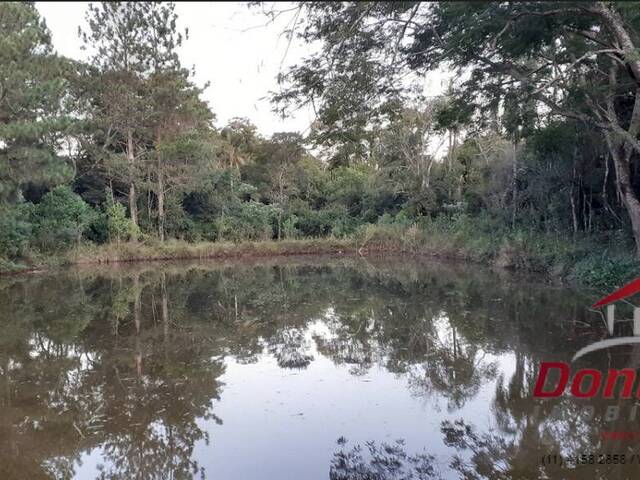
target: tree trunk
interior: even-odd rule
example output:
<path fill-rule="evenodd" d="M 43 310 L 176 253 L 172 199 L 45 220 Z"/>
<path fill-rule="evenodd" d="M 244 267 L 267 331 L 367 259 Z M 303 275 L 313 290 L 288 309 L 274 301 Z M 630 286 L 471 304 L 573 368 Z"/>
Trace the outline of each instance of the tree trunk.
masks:
<path fill-rule="evenodd" d="M 282 215 L 280 212 L 278 215 L 278 223 L 277 240 L 280 241 L 281 239 L 281 233 L 282 227 L 281 229 L 282 221 Z"/>
<path fill-rule="evenodd" d="M 603 17 L 604 23 L 613 34 L 624 53 L 624 59 L 632 73 L 636 81 L 640 83 L 640 58 L 637 53 L 637 49 L 633 41 L 631 36 L 625 27 L 624 21 L 616 9 L 607 5 L 605 2 L 596 2 L 594 5 L 594 11 Z"/>
<path fill-rule="evenodd" d="M 576 207 L 573 192 L 572 190 L 570 193 L 570 201 L 572 209 L 572 213 L 573 229 L 574 239 L 577 234 L 578 230 L 578 224 L 576 211 Z M 573 191 L 573 186 L 572 189 Z"/>
<path fill-rule="evenodd" d="M 513 141 L 513 162 L 512 169 L 513 167 L 512 176 L 512 198 L 513 202 L 512 217 L 512 224 L 511 228 L 515 229 L 517 214 L 517 172 L 518 168 L 517 157 L 517 152 L 518 146 L 517 141 Z"/>
<path fill-rule="evenodd" d="M 161 128 L 156 128 L 156 146 L 157 174 L 157 184 L 158 232 L 160 241 L 163 242 L 165 237 L 165 197 L 164 176 L 162 159 L 158 149 L 162 141 L 162 132 Z"/>
<path fill-rule="evenodd" d="M 158 170 L 158 189 L 157 193 L 158 209 L 158 228 L 160 241 L 164 241 L 164 233 L 165 213 L 164 200 L 165 196 L 164 191 L 164 183 L 162 170 L 159 165 Z"/>
<path fill-rule="evenodd" d="M 129 201 L 130 217 L 132 221 L 135 225 L 138 225 L 137 204 L 137 197 L 135 185 L 132 180 L 130 184 L 128 199 Z"/>
<path fill-rule="evenodd" d="M 136 331 L 135 346 L 134 361 L 136 368 L 136 372 L 138 377 L 142 376 L 143 357 L 140 339 L 141 327 L 141 305 L 140 298 L 141 294 L 139 282 L 139 275 L 134 275 L 133 288 L 135 297 L 134 304 L 134 322 Z"/>
<path fill-rule="evenodd" d="M 612 62 L 609 71 L 609 89 L 606 99 L 606 117 L 612 128 L 603 132 L 607 146 L 612 158 L 616 175 L 616 184 L 620 193 L 630 219 L 637 253 L 640 257 L 640 202 L 633 188 L 631 177 L 631 157 L 634 152 L 640 153 L 640 142 L 637 137 L 640 130 L 640 88 L 636 89 L 635 99 L 630 121 L 626 131 L 620 124 L 618 118 L 614 101 L 617 83 L 618 66 L 616 62 Z M 596 117 L 601 114 L 594 109 Z M 597 4 L 606 10 L 602 3 Z"/>
<path fill-rule="evenodd" d="M 640 202 L 633 189 L 630 170 L 630 159 L 633 149 L 627 149 L 619 148 L 618 142 L 614 141 L 611 133 L 605 133 L 605 138 L 614 163 L 616 173 L 618 182 L 622 195 L 622 199 L 630 219 L 636 247 L 637 254 L 640 255 Z"/>
<path fill-rule="evenodd" d="M 578 231 L 578 223 L 576 210 L 576 206 L 574 196 L 574 192 L 576 173 L 576 164 L 577 148 L 576 144 L 573 151 L 573 163 L 572 176 L 571 189 L 569 193 L 570 195 L 570 201 L 572 209 L 572 216 L 573 226 L 574 240 L 576 236 Z"/>
<path fill-rule="evenodd" d="M 619 169 L 621 189 L 623 194 L 623 199 L 629 215 L 637 251 L 638 255 L 640 255 L 640 202 L 633 191 L 631 184 L 629 172 L 629 165 L 628 162 Z"/>
<path fill-rule="evenodd" d="M 130 173 L 130 185 L 128 198 L 129 202 L 130 217 L 133 223 L 137 226 L 138 224 L 137 199 L 133 170 L 135 161 L 133 139 L 133 134 L 130 128 L 127 132 L 127 147 L 126 154 L 129 165 Z"/>
<path fill-rule="evenodd" d="M 423 192 L 429 189 L 430 183 L 430 177 L 431 171 L 434 161 L 433 162 L 433 157 L 429 156 L 429 160 L 426 169 L 423 169 L 422 180 L 421 184 Z"/>
<path fill-rule="evenodd" d="M 169 323 L 168 300 L 166 284 L 166 276 L 164 272 L 161 275 L 161 311 L 163 327 L 163 335 L 165 342 L 168 341 L 169 333 Z"/>

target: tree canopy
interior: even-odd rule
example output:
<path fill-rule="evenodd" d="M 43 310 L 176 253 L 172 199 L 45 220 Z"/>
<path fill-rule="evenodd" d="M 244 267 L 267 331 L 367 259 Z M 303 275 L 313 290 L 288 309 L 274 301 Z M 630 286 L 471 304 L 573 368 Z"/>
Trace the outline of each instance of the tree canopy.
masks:
<path fill-rule="evenodd" d="M 71 66 L 70 62 L 53 54 L 50 35 L 45 23 L 39 16 L 35 7 L 31 4 L 8 3 L 0 7 L 0 199 L 19 199 L 23 189 L 28 188 L 30 181 L 50 186 L 71 177 L 71 170 L 60 151 L 63 144 L 64 136 L 70 125 L 65 95 L 68 87 L 67 76 Z"/>

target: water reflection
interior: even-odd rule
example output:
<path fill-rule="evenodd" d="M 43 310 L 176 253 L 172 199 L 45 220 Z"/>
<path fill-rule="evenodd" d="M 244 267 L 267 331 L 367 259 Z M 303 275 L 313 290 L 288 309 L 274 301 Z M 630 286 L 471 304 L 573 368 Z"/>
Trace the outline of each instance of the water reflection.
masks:
<path fill-rule="evenodd" d="M 572 478 L 577 469 L 540 465 L 540 455 L 601 449 L 601 430 L 633 429 L 626 418 L 607 422 L 603 405 L 597 405 L 592 419 L 582 418 L 582 404 L 568 397 L 534 403 L 531 394 L 539 361 L 569 360 L 575 351 L 607 334 L 599 319 L 584 307 L 590 303 L 574 293 L 510 277 L 412 260 L 326 260 L 269 262 L 255 266 L 238 264 L 148 265 L 67 273 L 55 276 L 17 277 L 0 281 L 0 478 L 241 478 L 238 470 L 252 464 L 257 478 L 284 478 L 297 467 L 308 478 L 363 479 L 368 478 Z M 241 418 L 257 418 L 254 429 L 279 436 L 275 418 L 286 425 L 286 441 L 307 450 L 295 456 L 275 440 L 258 454 L 282 460 L 269 469 L 256 457 L 238 459 L 227 447 L 234 435 L 241 435 L 248 456 L 256 433 L 238 430 Z M 598 368 L 627 365 L 639 356 L 632 346 L 614 352 L 599 352 L 582 360 Z M 609 478 L 613 471 L 623 479 L 633 466 L 591 466 L 592 478 Z M 365 392 L 372 418 L 386 418 L 389 423 L 354 420 L 364 409 Z M 272 403 L 273 390 L 295 384 L 301 385 Z M 406 444 L 386 437 L 399 431 Z M 242 380 L 256 377 L 253 384 L 240 388 Z M 606 447 L 628 449 L 628 443 Z"/>
<path fill-rule="evenodd" d="M 391 443 L 377 444 L 373 441 L 367 442 L 364 446 L 358 445 L 349 448 L 347 439 L 341 437 L 337 442 L 340 447 L 339 451 L 335 453 L 330 466 L 329 476 L 330 480 L 363 480 L 367 479 L 410 480 L 425 480 L 441 478 L 435 465 L 435 457 L 426 453 L 410 454 L 406 452 L 404 443 L 401 439 Z"/>

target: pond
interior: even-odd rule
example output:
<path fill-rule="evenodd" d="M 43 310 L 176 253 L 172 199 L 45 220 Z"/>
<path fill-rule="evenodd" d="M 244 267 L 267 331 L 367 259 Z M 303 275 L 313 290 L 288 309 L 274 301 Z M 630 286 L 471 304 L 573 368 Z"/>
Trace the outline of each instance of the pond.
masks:
<path fill-rule="evenodd" d="M 407 257 L 260 260 L 256 262 L 152 263 L 113 268 L 92 268 L 0 279 L 0 479 L 79 478 L 156 478 L 279 479 L 631 478 L 640 468 L 629 461 L 639 442 L 602 439 L 603 431 L 635 430 L 624 413 L 613 420 L 606 407 L 619 404 L 625 413 L 635 400 L 576 399 L 569 395 L 535 400 L 532 394 L 540 361 L 570 361 L 576 350 L 607 335 L 599 315 L 587 308 L 593 297 L 531 279 Z M 620 347 L 584 356 L 577 366 L 599 368 L 638 366 L 640 357 L 634 347 Z M 625 465 L 609 463 L 582 465 L 542 461 L 543 456 L 601 453 L 629 453 Z"/>

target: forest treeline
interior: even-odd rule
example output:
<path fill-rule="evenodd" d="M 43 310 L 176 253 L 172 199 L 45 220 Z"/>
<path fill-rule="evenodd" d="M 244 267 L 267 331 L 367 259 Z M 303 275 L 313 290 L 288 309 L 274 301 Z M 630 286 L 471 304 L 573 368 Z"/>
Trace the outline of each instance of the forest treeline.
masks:
<path fill-rule="evenodd" d="M 49 32 L 33 3 L 0 3 L 0 262 L 4 268 L 90 245 L 150 244 L 178 240 L 189 242 L 251 241 L 330 237 L 357 239 L 358 246 L 396 239 L 416 250 L 422 244 L 505 266 L 590 277 L 602 284 L 633 274 L 640 237 L 639 163 L 640 151 L 640 11 L 636 2 L 504 2 L 500 3 L 344 2 L 310 2 L 259 6 L 268 20 L 289 14 L 292 18 L 284 37 L 319 47 L 280 75 L 273 95 L 274 108 L 284 114 L 310 104 L 317 118 L 306 135 L 290 131 L 263 137 L 249 119 L 236 118 L 220 129 L 214 126 L 215 114 L 177 53 L 188 33 L 179 29 L 174 3 L 99 2 L 89 6 L 79 40 L 91 54 L 85 63 L 55 54 Z M 437 70 L 452 78 L 442 96 L 423 91 L 424 76 Z"/>

